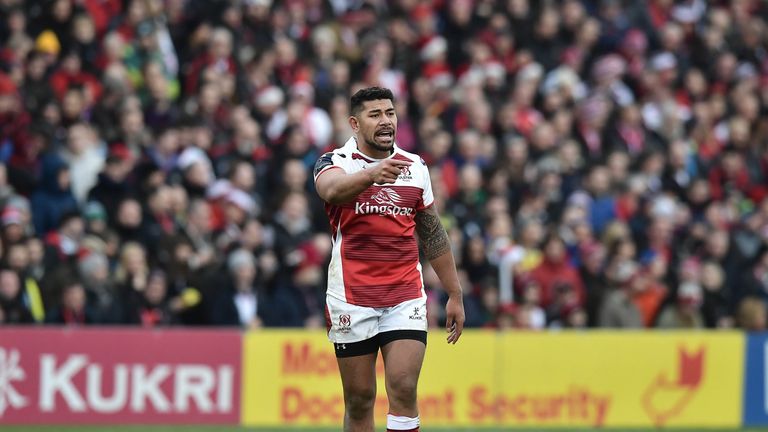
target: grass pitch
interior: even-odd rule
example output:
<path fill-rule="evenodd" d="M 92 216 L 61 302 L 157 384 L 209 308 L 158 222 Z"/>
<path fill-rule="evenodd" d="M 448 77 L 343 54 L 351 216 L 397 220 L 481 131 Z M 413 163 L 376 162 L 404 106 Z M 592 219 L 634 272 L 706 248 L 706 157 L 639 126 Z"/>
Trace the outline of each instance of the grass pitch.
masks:
<path fill-rule="evenodd" d="M 328 428 L 295 428 L 291 427 L 279 428 L 253 428 L 218 426 L 58 426 L 54 425 L 46 426 L 13 426 L 1 425 L 0 430 L 4 432 L 287 432 L 291 431 L 306 432 L 325 432 L 338 431 L 338 429 Z M 549 429 L 539 428 L 479 428 L 425 428 L 425 432 L 499 432 L 503 431 L 516 432 L 542 432 L 546 431 L 563 432 L 581 432 L 594 431 L 594 429 L 584 428 L 553 428 Z M 676 432 L 768 432 L 768 428 L 704 429 L 670 428 L 665 430 Z M 616 428 L 599 429 L 603 432 L 657 432 L 659 429 L 647 428 L 620 429 Z"/>

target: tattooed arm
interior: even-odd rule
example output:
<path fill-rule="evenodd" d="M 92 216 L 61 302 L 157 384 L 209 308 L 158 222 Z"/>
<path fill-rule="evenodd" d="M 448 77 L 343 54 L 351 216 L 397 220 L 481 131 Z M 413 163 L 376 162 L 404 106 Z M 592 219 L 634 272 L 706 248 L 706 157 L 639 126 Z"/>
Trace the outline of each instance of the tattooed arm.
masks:
<path fill-rule="evenodd" d="M 447 339 L 449 343 L 456 343 L 461 335 L 465 319 L 463 304 L 462 290 L 459 282 L 454 259 L 450 246 L 450 242 L 446 231 L 443 227 L 435 207 L 431 207 L 417 213 L 415 217 L 416 228 L 421 248 L 434 269 L 449 297 L 446 307 L 446 328 L 449 334 Z"/>

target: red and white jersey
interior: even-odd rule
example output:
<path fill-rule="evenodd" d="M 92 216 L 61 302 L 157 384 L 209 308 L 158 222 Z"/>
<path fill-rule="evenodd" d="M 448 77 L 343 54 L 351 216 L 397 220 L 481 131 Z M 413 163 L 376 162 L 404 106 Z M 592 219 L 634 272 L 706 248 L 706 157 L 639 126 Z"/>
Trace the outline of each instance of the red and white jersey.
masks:
<path fill-rule="evenodd" d="M 402 150 L 395 145 L 391 158 L 413 162 L 403 170 L 394 184 L 373 185 L 358 195 L 354 201 L 341 205 L 333 205 L 326 203 L 325 208 L 331 224 L 333 245 L 328 280 L 327 295 L 354 305 L 370 307 L 390 307 L 405 301 L 424 296 L 423 284 L 418 246 L 414 234 L 416 212 L 432 206 L 434 199 L 427 165 L 419 156 Z M 381 162 L 360 153 L 354 136 L 341 148 L 323 155 L 316 164 L 314 174 L 315 180 L 328 170 L 342 169 L 348 174 L 352 174 Z"/>

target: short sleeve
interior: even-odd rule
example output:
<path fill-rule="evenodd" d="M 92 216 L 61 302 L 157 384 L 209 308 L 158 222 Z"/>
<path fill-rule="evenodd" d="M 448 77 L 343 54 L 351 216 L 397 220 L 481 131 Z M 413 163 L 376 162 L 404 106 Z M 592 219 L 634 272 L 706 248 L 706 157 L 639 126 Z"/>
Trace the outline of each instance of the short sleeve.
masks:
<path fill-rule="evenodd" d="M 431 206 L 434 202 L 434 197 L 432 187 L 431 180 L 428 168 L 425 162 L 422 158 L 420 162 L 423 173 L 422 195 L 421 206 L 416 210 L 423 210 Z"/>
<path fill-rule="evenodd" d="M 314 168 L 313 175 L 315 182 L 320 174 L 331 169 L 336 168 L 342 168 L 334 159 L 334 152 L 327 152 L 320 157 L 317 161 Z"/>

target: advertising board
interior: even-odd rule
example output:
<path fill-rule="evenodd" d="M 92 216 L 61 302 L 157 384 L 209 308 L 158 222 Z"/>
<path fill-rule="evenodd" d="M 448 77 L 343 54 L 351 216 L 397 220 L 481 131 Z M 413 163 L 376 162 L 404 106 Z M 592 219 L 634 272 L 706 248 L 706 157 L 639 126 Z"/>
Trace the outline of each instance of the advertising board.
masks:
<path fill-rule="evenodd" d="M 420 412 L 423 424 L 437 426 L 645 426 L 730 427 L 740 425 L 744 338 L 741 333 L 639 332 L 549 333 L 521 333 L 467 332 L 458 345 L 447 345 L 441 332 L 431 332 L 419 386 Z M 247 334 L 244 340 L 245 357 L 243 420 L 244 425 L 274 426 L 279 425 L 340 425 L 344 414 L 343 394 L 332 347 L 323 333 L 274 331 Z M 382 422 L 387 412 L 382 361 L 378 358 L 376 420 Z"/>
<path fill-rule="evenodd" d="M 197 423 L 238 424 L 240 415 L 241 349 L 241 332 L 207 331 L 120 329 L 56 329 L 0 328 L 0 424 L 54 423 L 59 424 L 100 424 Z"/>
<path fill-rule="evenodd" d="M 746 377 L 744 385 L 744 393 L 743 422 L 744 426 L 768 426 L 768 377 L 768 334 L 761 333 L 748 335 L 746 346 Z"/>

